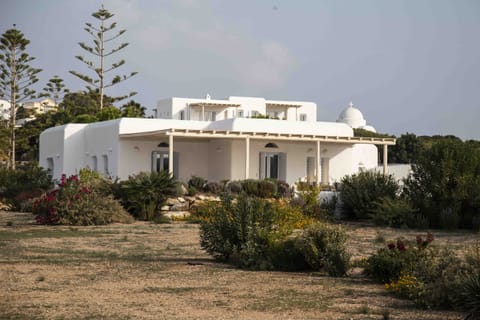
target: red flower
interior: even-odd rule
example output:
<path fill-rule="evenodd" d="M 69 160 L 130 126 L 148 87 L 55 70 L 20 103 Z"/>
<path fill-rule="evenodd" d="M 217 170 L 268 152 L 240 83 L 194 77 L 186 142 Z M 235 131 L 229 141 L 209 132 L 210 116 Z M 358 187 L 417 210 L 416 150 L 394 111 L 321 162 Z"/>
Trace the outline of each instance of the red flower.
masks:
<path fill-rule="evenodd" d="M 398 239 L 400 240 L 397 240 L 397 246 L 398 250 L 402 252 L 406 250 L 405 244 L 404 244 L 402 240 Z"/>
<path fill-rule="evenodd" d="M 395 244 L 391 243 L 390 243 L 389 242 L 388 247 L 390 250 L 396 249 L 394 248 L 396 247 Z"/>

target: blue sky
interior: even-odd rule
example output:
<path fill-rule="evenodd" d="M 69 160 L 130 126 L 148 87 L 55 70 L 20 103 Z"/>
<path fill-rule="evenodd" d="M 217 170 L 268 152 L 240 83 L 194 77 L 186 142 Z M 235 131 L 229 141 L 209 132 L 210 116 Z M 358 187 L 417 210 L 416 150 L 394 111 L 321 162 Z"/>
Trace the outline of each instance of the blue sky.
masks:
<path fill-rule="evenodd" d="M 85 22 L 95 22 L 90 15 L 102 4 L 116 16 L 111 20 L 118 21 L 118 30 L 124 28 L 128 30 L 120 40 L 131 44 L 116 57 L 126 59 L 122 72 L 138 71 L 139 75 L 106 92 L 111 96 L 136 90 L 139 94 L 133 98 L 151 109 L 158 99 L 174 96 L 183 97 L 204 97 L 208 92 L 214 99 L 231 96 L 257 96 L 274 99 L 313 101 L 318 104 L 320 120 L 334 120 L 351 100 L 362 111 L 367 121 L 381 132 L 396 134 L 411 132 L 421 135 L 452 134 L 465 138 L 480 139 L 480 96 L 480 0 L 277 0 L 273 1 L 247 0 L 238 1 L 212 0 L 109 0 L 105 1 L 43 0 L 1 0 L 0 5 L 0 32 L 4 32 L 15 23 L 31 42 L 27 51 L 36 58 L 34 65 L 45 70 L 40 75 L 39 90 L 54 75 L 61 76 L 72 90 L 82 90 L 85 85 L 69 74 L 67 70 L 88 71 L 73 57 L 80 54 L 87 56 L 76 43 L 91 41 L 83 29 Z"/>

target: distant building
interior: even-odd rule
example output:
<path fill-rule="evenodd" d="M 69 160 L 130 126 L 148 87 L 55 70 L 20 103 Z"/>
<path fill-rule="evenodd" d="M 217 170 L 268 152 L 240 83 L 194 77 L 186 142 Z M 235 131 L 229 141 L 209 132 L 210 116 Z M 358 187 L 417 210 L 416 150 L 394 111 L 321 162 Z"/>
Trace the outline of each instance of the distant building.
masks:
<path fill-rule="evenodd" d="M 0 100 L 0 120 L 9 120 L 10 118 L 10 108 L 11 110 L 10 102 L 9 102 L 5 100 Z"/>
<path fill-rule="evenodd" d="M 40 101 L 32 101 L 26 102 L 22 104 L 22 107 L 27 110 L 33 111 L 34 114 L 43 114 L 50 111 L 56 111 L 58 110 L 58 106 L 54 103 L 54 101 L 48 98 Z"/>
<path fill-rule="evenodd" d="M 207 95 L 206 99 L 171 98 L 158 101 L 155 119 L 125 118 L 87 124 L 69 124 L 45 130 L 40 136 L 40 165 L 51 172 L 54 178 L 58 178 L 63 174 L 74 174 L 82 168 L 88 167 L 105 175 L 125 179 L 130 175 L 143 171 L 168 171 L 180 180 L 187 181 L 192 175 L 201 176 L 211 181 L 273 178 L 293 183 L 299 180 L 308 180 L 330 185 L 346 175 L 366 170 L 375 170 L 378 166 L 378 151 L 376 145 L 383 145 L 383 152 L 387 152 L 387 146 L 395 144 L 395 139 L 389 138 L 354 137 L 351 124 L 339 122 L 317 122 L 317 106 L 312 102 L 267 100 L 263 98 L 238 97 L 216 100 Z M 364 119 L 349 106 L 340 118 L 346 121 L 355 120 L 365 127 Z M 385 162 L 382 171 L 388 170 Z"/>

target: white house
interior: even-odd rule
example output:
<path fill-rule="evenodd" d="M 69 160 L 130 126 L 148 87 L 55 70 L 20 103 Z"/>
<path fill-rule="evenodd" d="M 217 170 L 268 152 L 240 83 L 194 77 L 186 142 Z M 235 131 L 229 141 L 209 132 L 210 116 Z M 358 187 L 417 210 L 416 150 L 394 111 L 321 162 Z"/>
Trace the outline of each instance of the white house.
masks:
<path fill-rule="evenodd" d="M 223 100 L 213 100 L 208 96 L 204 99 L 171 98 L 157 102 L 156 119 L 125 118 L 88 124 L 72 124 L 46 129 L 40 136 L 40 165 L 51 171 L 54 178 L 59 178 L 62 173 L 73 174 L 85 166 L 110 176 L 125 179 L 130 175 L 138 172 L 168 170 L 178 179 L 186 181 L 193 175 L 204 177 L 210 181 L 274 178 L 293 183 L 301 179 L 310 179 L 327 185 L 341 179 L 345 175 L 376 168 L 378 164 L 378 153 L 376 145 L 382 145 L 386 153 L 387 146 L 395 144 L 395 140 L 387 138 L 364 138 L 354 137 L 352 127 L 343 122 L 317 122 L 316 104 L 311 102 L 285 101 L 273 101 L 260 98 L 233 97 Z M 276 119 L 255 118 L 266 116 Z M 387 170 L 385 161 L 383 171 Z"/>

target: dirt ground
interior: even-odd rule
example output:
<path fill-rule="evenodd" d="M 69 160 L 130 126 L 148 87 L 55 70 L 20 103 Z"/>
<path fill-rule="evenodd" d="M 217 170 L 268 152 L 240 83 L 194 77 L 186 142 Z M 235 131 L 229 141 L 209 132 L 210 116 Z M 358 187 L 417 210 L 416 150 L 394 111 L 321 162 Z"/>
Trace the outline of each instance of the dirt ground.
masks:
<path fill-rule="evenodd" d="M 418 310 L 410 302 L 395 298 L 386 292 L 382 285 L 375 284 L 362 276 L 358 269 L 347 278 L 332 278 L 313 273 L 264 272 L 239 270 L 212 260 L 199 246 L 199 230 L 197 225 L 180 222 L 169 224 L 154 224 L 139 222 L 129 225 L 116 224 L 98 227 L 50 227 L 34 225 L 31 214 L 0 212 L 0 319 L 276 319 L 462 319 L 464 315 L 454 312 Z M 350 238 L 348 246 L 355 259 L 365 256 L 380 247 L 382 238 L 389 239 L 402 235 L 412 237 L 423 232 L 386 229 L 357 224 L 346 224 Z M 478 241 L 479 234 L 456 232 L 434 233 L 439 244 L 451 246 L 459 250 Z"/>

